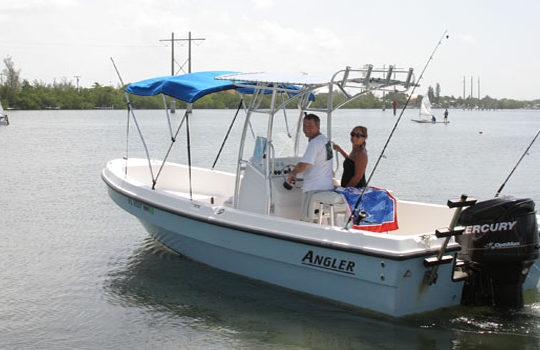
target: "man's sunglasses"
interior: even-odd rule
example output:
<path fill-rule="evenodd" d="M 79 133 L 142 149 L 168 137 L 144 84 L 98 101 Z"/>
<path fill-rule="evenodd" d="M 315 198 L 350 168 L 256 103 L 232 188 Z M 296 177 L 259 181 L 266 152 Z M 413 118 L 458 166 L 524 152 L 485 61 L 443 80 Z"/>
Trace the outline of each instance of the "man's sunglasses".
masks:
<path fill-rule="evenodd" d="M 367 137 L 364 134 L 352 132 L 351 131 L 350 136 L 353 136 L 358 138 Z"/>

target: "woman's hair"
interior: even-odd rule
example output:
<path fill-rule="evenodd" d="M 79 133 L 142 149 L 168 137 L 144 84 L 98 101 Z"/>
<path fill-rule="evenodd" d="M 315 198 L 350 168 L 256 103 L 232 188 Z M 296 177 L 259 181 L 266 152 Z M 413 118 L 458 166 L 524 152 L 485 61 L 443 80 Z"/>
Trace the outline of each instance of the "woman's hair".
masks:
<path fill-rule="evenodd" d="M 359 133 L 359 132 L 363 134 L 364 135 L 366 139 L 365 139 L 363 144 L 362 146 L 364 149 L 367 145 L 367 142 L 368 132 L 367 128 L 363 126 L 356 126 L 353 128 L 353 132 Z"/>
<path fill-rule="evenodd" d="M 362 126 L 356 126 L 353 128 L 353 132 L 361 132 L 367 139 L 368 135 L 368 131 L 366 127 Z"/>

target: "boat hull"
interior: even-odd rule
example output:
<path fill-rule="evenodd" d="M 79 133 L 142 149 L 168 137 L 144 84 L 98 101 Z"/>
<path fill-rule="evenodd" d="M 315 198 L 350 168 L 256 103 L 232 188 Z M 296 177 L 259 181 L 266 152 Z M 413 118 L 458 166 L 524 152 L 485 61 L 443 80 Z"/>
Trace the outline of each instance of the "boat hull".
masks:
<path fill-rule="evenodd" d="M 249 227 L 229 227 L 217 221 L 201 219 L 192 213 L 209 209 L 192 201 L 191 209 L 173 212 L 160 208 L 136 198 L 128 193 L 109 187 L 109 195 L 119 206 L 139 219 L 152 237 L 171 249 L 194 260 L 219 269 L 336 302 L 396 317 L 459 305 L 463 283 L 451 281 L 452 264 L 440 265 L 437 281 L 429 286 L 423 283 L 426 268 L 423 264 L 425 256 L 417 255 L 395 258 L 373 254 L 364 254 L 346 249 L 327 248 L 320 244 L 282 239 Z"/>
<path fill-rule="evenodd" d="M 451 122 L 447 121 L 435 121 L 419 119 L 412 119 L 410 120 L 417 123 L 434 124 L 441 123 L 443 124 L 447 124 Z"/>

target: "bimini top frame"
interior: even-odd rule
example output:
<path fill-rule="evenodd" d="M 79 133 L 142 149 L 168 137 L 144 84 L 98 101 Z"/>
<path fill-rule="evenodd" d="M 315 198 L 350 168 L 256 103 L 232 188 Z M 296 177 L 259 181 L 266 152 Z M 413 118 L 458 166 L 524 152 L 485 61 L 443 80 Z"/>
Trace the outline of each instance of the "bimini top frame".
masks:
<path fill-rule="evenodd" d="M 346 68 L 338 71 L 328 79 L 307 75 L 292 76 L 263 73 L 243 73 L 227 71 L 212 71 L 187 74 L 179 76 L 169 76 L 149 79 L 128 85 L 126 89 L 126 99 L 128 103 L 128 131 L 130 115 L 134 121 L 146 151 L 154 186 L 158 178 L 153 176 L 148 152 L 127 93 L 147 96 L 161 94 L 176 98 L 188 103 L 185 116 L 186 120 L 191 112 L 191 104 L 205 95 L 221 91 L 235 89 L 240 95 L 247 94 L 252 95 L 249 105 L 245 108 L 246 114 L 238 156 L 234 206 L 238 206 L 240 183 L 242 164 L 246 162 L 243 158 L 246 135 L 250 125 L 251 116 L 255 113 L 262 113 L 268 115 L 266 140 L 267 144 L 265 162 L 266 196 L 266 212 L 270 215 L 272 205 L 271 172 L 272 153 L 273 147 L 272 142 L 274 115 L 293 103 L 297 103 L 298 117 L 294 147 L 294 156 L 297 157 L 299 152 L 299 144 L 303 113 L 310 111 L 327 113 L 327 137 L 332 140 L 332 113 L 348 103 L 372 91 L 383 91 L 406 92 L 410 87 L 415 86 L 413 69 L 397 69 L 392 66 L 381 68 L 374 68 L 371 64 L 359 69 Z M 315 94 L 320 91 L 328 93 L 325 107 L 320 109 L 310 108 Z M 269 109 L 259 108 L 265 94 L 272 94 Z M 338 100 L 333 98 L 338 93 L 345 97 Z M 176 137 L 170 129 L 173 144 Z M 167 111 L 166 101 L 164 96 L 164 106 Z"/>
<path fill-rule="evenodd" d="M 266 92 L 273 91 L 289 94 L 289 99 L 279 102 L 272 99 L 273 103 L 268 110 L 259 110 L 258 105 L 247 111 L 268 113 L 275 112 L 286 107 L 294 101 L 298 101 L 298 108 L 302 111 L 310 111 L 323 112 L 330 116 L 332 112 L 342 107 L 352 101 L 370 92 L 377 91 L 406 92 L 410 87 L 415 86 L 413 69 L 398 69 L 391 66 L 380 68 L 375 68 L 371 65 L 367 65 L 363 68 L 359 69 L 346 68 L 338 71 L 329 79 L 306 75 L 295 76 L 289 75 L 280 75 L 265 73 L 241 73 L 227 74 L 214 78 L 217 80 L 233 82 L 236 87 L 247 89 L 253 94 L 257 94 L 257 90 Z M 310 103 L 314 100 L 313 96 L 318 92 L 328 92 L 328 99 L 325 108 L 319 109 L 309 108 Z M 334 103 L 334 97 L 339 91 L 346 97 L 338 103 Z M 327 137 L 331 139 L 331 129 L 329 124 Z"/>
<path fill-rule="evenodd" d="M 268 122 L 266 140 L 267 144 L 265 162 L 266 196 L 266 213 L 270 215 L 272 206 L 271 166 L 273 155 L 272 132 L 274 117 L 277 112 L 296 102 L 299 110 L 294 147 L 294 156 L 298 158 L 299 144 L 303 112 L 314 111 L 326 113 L 327 117 L 327 139 L 332 140 L 332 113 L 348 103 L 372 91 L 384 91 L 405 92 L 411 87 L 415 85 L 412 67 L 408 69 L 397 69 L 392 66 L 381 68 L 376 68 L 372 65 L 367 65 L 360 69 L 353 69 L 348 67 L 335 73 L 328 79 L 307 75 L 294 76 L 263 73 L 241 73 L 227 74 L 216 77 L 217 80 L 233 82 L 237 88 L 248 89 L 252 92 L 253 96 L 248 107 L 238 155 L 236 182 L 234 200 L 234 206 L 238 207 L 241 174 L 243 169 L 242 164 L 247 161 L 243 159 L 245 140 L 250 120 L 253 113 L 263 113 L 268 115 Z M 321 109 L 309 108 L 316 91 L 327 92 L 326 107 Z M 263 94 L 272 92 L 270 107 L 266 109 L 259 109 Z M 334 98 L 338 92 L 345 97 L 338 102 Z M 277 100 L 277 94 L 286 95 L 288 99 Z"/>

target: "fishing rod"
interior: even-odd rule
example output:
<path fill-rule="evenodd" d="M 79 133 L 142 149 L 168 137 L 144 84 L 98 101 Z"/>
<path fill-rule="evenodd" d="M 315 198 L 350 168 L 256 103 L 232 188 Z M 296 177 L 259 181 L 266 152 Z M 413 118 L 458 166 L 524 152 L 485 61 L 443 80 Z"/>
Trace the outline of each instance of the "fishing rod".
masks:
<path fill-rule="evenodd" d="M 501 185 L 497 191 L 494 197 L 497 198 L 504 187 L 522 160 L 528 153 L 529 150 L 536 140 L 540 134 L 540 128 L 539 130 L 531 142 L 528 146 L 525 151 L 521 156 L 518 161 L 505 180 Z"/>
<path fill-rule="evenodd" d="M 360 196 L 356 202 L 354 208 L 351 213 L 345 225 L 345 229 L 348 229 L 348 227 L 357 210 L 359 205 L 368 186 L 381 160 L 384 156 L 384 153 L 406 109 L 419 83 L 422 79 L 425 72 L 434 55 L 442 43 L 443 39 L 447 38 L 448 40 L 449 36 L 446 29 L 432 52 L 427 61 L 418 79 L 414 85 L 413 83 L 413 88 L 406 101 L 406 102 L 402 108 L 401 112 L 393 127 L 387 140 L 379 156 L 373 169 L 372 170 L 364 188 Z M 358 216 L 361 218 L 363 216 Z"/>

